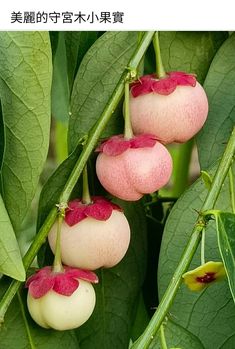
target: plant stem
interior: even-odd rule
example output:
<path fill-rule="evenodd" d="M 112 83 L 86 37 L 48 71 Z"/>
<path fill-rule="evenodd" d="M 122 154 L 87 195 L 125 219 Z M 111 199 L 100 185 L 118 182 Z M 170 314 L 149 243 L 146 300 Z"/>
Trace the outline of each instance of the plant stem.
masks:
<path fill-rule="evenodd" d="M 67 203 L 74 187 L 76 184 L 90 155 L 97 143 L 107 123 L 111 117 L 115 109 L 120 101 L 124 91 L 124 86 L 127 79 L 130 75 L 130 71 L 132 72 L 136 70 L 141 60 L 152 40 L 154 34 L 153 30 L 144 34 L 132 57 L 129 62 L 128 67 L 123 73 L 109 101 L 97 122 L 90 131 L 85 145 L 65 185 L 60 197 L 60 203 Z M 32 244 L 23 259 L 24 265 L 26 270 L 28 269 L 46 238 L 57 216 L 57 210 L 55 206 L 50 212 L 41 228 L 37 234 Z M 18 280 L 13 280 L 0 302 L 0 322 L 3 321 L 6 312 L 10 304 L 21 284 Z"/>
<path fill-rule="evenodd" d="M 161 56 L 159 40 L 159 33 L 157 32 L 156 31 L 153 40 L 153 44 L 155 52 L 156 64 L 156 74 L 159 79 L 164 78 L 166 75 L 162 60 Z"/>
<path fill-rule="evenodd" d="M 88 176 L 87 164 L 86 164 L 83 170 L 83 185 L 82 202 L 85 204 L 90 204 L 92 201 L 90 195 L 89 189 Z"/>
<path fill-rule="evenodd" d="M 131 349 L 144 349 L 148 348 L 152 340 L 159 329 L 163 320 L 164 320 L 175 297 L 182 280 L 182 276 L 189 266 L 196 251 L 201 238 L 201 233 L 205 225 L 205 221 L 200 213 L 199 215 L 196 224 L 192 232 L 192 234 L 187 244 L 179 263 L 164 295 L 155 313 L 150 321 L 148 326 L 139 338 L 131 347 Z M 208 193 L 201 210 L 202 212 L 208 210 L 213 209 L 218 197 L 224 181 L 232 162 L 235 151 L 235 128 L 234 128 L 221 160 L 218 167 L 211 185 L 211 189 Z"/>
<path fill-rule="evenodd" d="M 165 335 L 164 331 L 164 327 L 163 322 L 160 327 L 160 337 L 161 345 L 161 349 L 168 349 L 167 346 Z"/>
<path fill-rule="evenodd" d="M 233 213 L 235 213 L 235 199 L 234 182 L 234 178 L 233 176 L 232 165 L 229 170 L 229 185 L 230 195 L 232 210 Z"/>
<path fill-rule="evenodd" d="M 61 227 L 63 222 L 64 216 L 64 214 L 59 213 L 57 221 L 57 231 L 56 244 L 54 261 L 53 266 L 53 272 L 57 273 L 62 272 L 64 271 L 61 260 Z"/>
<path fill-rule="evenodd" d="M 130 139 L 133 137 L 133 133 L 132 128 L 130 117 L 129 97 L 130 94 L 129 89 L 129 81 L 126 81 L 125 84 L 125 98 L 124 107 L 125 123 L 124 138 L 126 139 Z"/>
<path fill-rule="evenodd" d="M 203 227 L 201 237 L 201 265 L 205 264 L 205 230 Z"/>

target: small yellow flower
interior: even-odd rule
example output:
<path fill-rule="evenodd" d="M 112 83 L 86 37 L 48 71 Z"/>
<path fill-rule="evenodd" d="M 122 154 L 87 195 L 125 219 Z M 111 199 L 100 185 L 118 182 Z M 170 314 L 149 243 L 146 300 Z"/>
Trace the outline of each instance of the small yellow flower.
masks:
<path fill-rule="evenodd" d="M 219 262 L 210 261 L 193 270 L 189 271 L 182 275 L 182 279 L 183 278 L 185 283 L 188 287 L 190 289 L 193 291 L 200 291 L 207 287 L 209 284 L 213 283 L 222 279 L 226 274 L 223 263 Z"/>

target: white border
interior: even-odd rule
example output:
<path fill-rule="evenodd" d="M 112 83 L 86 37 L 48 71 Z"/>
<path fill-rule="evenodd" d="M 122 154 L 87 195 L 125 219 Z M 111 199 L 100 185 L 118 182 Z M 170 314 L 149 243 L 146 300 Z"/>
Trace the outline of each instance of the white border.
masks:
<path fill-rule="evenodd" d="M 188 30 L 192 31 L 211 30 L 228 30 L 233 31 L 235 28 L 235 4 L 234 0 L 169 0 L 150 0 L 137 2 L 137 0 L 118 0 L 114 1 L 104 0 L 89 1 L 91 0 L 77 1 L 43 0 L 36 2 L 31 0 L 11 1 L 6 1 L 2 0 L 0 6 L 0 30 L 72 30 L 76 31 L 85 30 L 98 30 L 102 31 L 121 30 Z M 110 14 L 117 11 L 124 12 L 123 23 L 99 23 L 99 21 L 92 23 L 87 22 L 80 24 L 79 23 L 65 24 L 61 21 L 55 24 L 49 20 L 48 23 L 11 23 L 11 15 L 13 11 L 23 13 L 29 11 L 50 13 L 55 11 L 60 13 L 68 11 L 75 14 L 80 11 L 88 16 L 93 13 L 99 15 L 103 12 L 110 12 Z"/>

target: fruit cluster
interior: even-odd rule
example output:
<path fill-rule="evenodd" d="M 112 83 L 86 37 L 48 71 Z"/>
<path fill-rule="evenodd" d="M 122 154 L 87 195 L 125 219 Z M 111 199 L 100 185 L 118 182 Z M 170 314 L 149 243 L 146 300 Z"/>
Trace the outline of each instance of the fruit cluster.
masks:
<path fill-rule="evenodd" d="M 206 119 L 208 111 L 208 104 L 206 94 L 194 75 L 181 72 L 170 72 L 164 77 L 158 80 L 155 74 L 144 76 L 130 85 L 130 97 L 128 88 L 128 102 L 129 110 L 124 110 L 129 116 L 135 134 L 116 135 L 101 143 L 97 150 L 96 170 L 98 178 L 105 189 L 111 194 L 121 199 L 131 201 L 139 200 L 144 194 L 151 193 L 158 190 L 168 182 L 172 171 L 172 159 L 165 145 L 174 142 L 185 142 L 195 135 L 203 125 Z M 101 197 L 92 197 L 87 200 L 79 199 L 70 202 L 65 212 L 65 216 L 59 228 L 54 224 L 48 236 L 50 247 L 56 256 L 60 244 L 60 258 L 64 265 L 59 271 L 49 267 L 45 267 L 28 279 L 26 286 L 29 288 L 28 297 L 28 308 L 34 320 L 43 327 L 61 330 L 69 329 L 80 326 L 90 317 L 95 305 L 95 293 L 91 283 L 99 282 L 97 276 L 91 271 L 103 267 L 109 268 L 119 263 L 124 256 L 128 248 L 130 240 L 130 229 L 127 219 L 120 207 Z"/>
<path fill-rule="evenodd" d="M 157 79 L 155 74 L 147 75 L 142 77 L 131 85 L 130 98 L 130 113 L 131 123 L 133 130 L 136 135 L 129 139 L 121 135 L 112 137 L 106 141 L 97 149 L 100 153 L 97 159 L 96 166 L 97 175 L 101 183 L 108 192 L 122 199 L 132 201 L 140 199 L 144 194 L 151 193 L 163 187 L 169 180 L 172 170 L 172 160 L 168 151 L 164 145 L 174 142 L 183 143 L 193 137 L 202 127 L 207 117 L 208 111 L 208 102 L 205 92 L 200 84 L 196 80 L 194 75 L 181 72 L 170 72 L 163 78 Z"/>

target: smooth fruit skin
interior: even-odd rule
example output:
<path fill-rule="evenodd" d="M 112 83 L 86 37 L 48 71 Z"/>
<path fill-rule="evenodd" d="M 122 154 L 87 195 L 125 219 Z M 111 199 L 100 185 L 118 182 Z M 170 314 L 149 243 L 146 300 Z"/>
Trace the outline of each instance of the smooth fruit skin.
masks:
<path fill-rule="evenodd" d="M 124 214 L 117 210 L 113 210 L 109 219 L 105 221 L 98 220 L 88 217 L 76 224 L 70 227 L 64 221 L 61 230 L 61 250 L 63 263 L 70 266 L 85 269 L 94 270 L 103 267 L 111 267 L 119 263 L 124 256 L 128 248 L 130 240 L 130 229 L 129 224 Z M 57 226 L 54 224 L 48 236 L 49 243 L 53 253 L 55 250 Z"/>
<path fill-rule="evenodd" d="M 27 302 L 29 312 L 31 316 L 38 325 L 45 328 L 51 328 L 62 331 L 77 328 L 87 321 L 94 309 L 96 300 L 95 292 L 93 286 L 89 282 L 79 279 L 79 286 L 75 292 L 70 296 L 61 295 L 51 290 L 41 298 L 36 299 L 31 296 L 29 291 L 28 293 Z"/>
<path fill-rule="evenodd" d="M 161 144 L 161 143 L 157 142 L 153 147 L 140 148 L 134 149 L 132 148 L 127 150 L 121 154 L 116 156 L 109 156 L 104 153 L 100 153 L 97 158 L 96 165 L 96 170 L 98 178 L 105 189 L 113 195 L 124 200 L 131 201 L 139 200 L 144 194 L 151 193 L 161 188 L 168 182 L 172 171 L 172 159 L 167 149 Z"/>
<path fill-rule="evenodd" d="M 195 87 L 187 86 L 177 86 L 174 92 L 168 95 L 162 95 L 155 93 L 151 93 L 134 97 L 130 93 L 130 108 L 131 120 L 134 133 L 138 134 L 143 133 L 150 133 L 156 135 L 162 143 L 167 144 L 174 142 L 182 143 L 192 138 L 202 127 L 206 120 L 208 113 L 208 101 L 204 90 L 201 85 L 197 82 Z"/>

